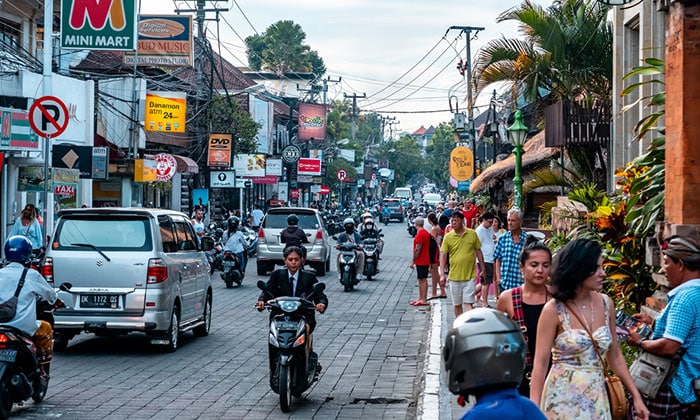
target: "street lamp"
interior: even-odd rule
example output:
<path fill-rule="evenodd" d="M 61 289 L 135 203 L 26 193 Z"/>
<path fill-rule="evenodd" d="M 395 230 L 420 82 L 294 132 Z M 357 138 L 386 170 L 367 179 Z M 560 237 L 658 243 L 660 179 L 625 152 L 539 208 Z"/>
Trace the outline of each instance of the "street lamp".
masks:
<path fill-rule="evenodd" d="M 528 131 L 528 129 L 524 124 L 522 111 L 518 110 L 515 113 L 515 122 L 508 128 L 510 140 L 514 147 L 513 153 L 515 154 L 515 175 L 513 179 L 514 189 L 514 208 L 521 210 L 522 198 L 522 187 L 523 181 L 521 171 L 522 173 L 522 164 L 521 157 L 523 153 L 523 146 L 525 142 Z"/>

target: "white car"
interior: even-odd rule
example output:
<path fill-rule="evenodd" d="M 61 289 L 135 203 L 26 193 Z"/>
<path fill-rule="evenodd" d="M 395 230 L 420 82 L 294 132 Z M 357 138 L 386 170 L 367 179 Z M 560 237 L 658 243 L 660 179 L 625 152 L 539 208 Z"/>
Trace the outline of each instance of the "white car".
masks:
<path fill-rule="evenodd" d="M 434 208 L 435 207 L 442 201 L 442 198 L 440 194 L 436 193 L 426 193 L 423 197 L 423 202 L 427 205 Z"/>

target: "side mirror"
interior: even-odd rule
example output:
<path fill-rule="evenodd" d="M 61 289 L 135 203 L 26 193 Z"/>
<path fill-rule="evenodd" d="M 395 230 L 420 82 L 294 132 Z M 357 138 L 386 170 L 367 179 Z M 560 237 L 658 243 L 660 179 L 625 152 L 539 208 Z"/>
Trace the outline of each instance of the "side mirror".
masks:
<path fill-rule="evenodd" d="M 267 285 L 265 281 L 260 280 L 257 282 L 257 286 L 261 291 L 266 292 L 267 292 Z"/>
<path fill-rule="evenodd" d="M 66 292 L 70 292 L 71 287 L 72 289 L 72 284 L 70 283 L 62 283 L 59 287 L 60 290 Z"/>
<path fill-rule="evenodd" d="M 313 285 L 313 292 L 314 294 L 318 294 L 322 293 L 325 289 L 325 283 L 320 282 Z"/>
<path fill-rule="evenodd" d="M 333 235 L 332 238 L 337 241 L 338 239 L 337 235 Z"/>

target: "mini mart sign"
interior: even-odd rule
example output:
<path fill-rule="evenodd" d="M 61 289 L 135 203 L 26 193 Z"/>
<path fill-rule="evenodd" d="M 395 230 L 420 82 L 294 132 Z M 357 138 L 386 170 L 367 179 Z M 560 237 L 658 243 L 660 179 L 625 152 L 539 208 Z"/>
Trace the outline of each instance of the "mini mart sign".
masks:
<path fill-rule="evenodd" d="M 61 47 L 67 49 L 113 50 L 130 51 L 136 49 L 136 41 L 137 15 L 136 0 L 63 0 L 61 4 Z"/>

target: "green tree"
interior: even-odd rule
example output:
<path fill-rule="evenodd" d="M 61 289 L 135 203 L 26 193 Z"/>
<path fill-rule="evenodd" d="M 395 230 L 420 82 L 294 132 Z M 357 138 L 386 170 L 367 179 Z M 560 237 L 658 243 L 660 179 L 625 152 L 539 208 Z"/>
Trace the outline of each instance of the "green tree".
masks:
<path fill-rule="evenodd" d="M 450 154 L 455 144 L 453 127 L 448 123 L 442 123 L 436 128 L 435 133 L 426 149 L 426 153 L 427 157 L 425 161 L 424 170 L 424 174 L 430 179 L 440 186 L 448 186 L 450 177 L 449 170 L 449 160 Z"/>
<path fill-rule="evenodd" d="M 236 148 L 235 153 L 255 153 L 257 145 L 255 138 L 260 127 L 252 118 L 235 99 L 227 97 L 223 95 L 214 96 L 206 109 L 206 120 L 208 123 L 209 131 L 213 133 L 232 133 L 236 141 Z"/>
<path fill-rule="evenodd" d="M 322 58 L 305 43 L 306 35 L 300 25 L 288 20 L 281 20 L 269 26 L 263 34 L 250 36 L 245 39 L 247 49 L 248 63 L 251 69 L 258 71 L 263 70 L 275 72 L 280 77 L 288 72 L 311 72 L 319 77 L 325 73 L 326 69 Z"/>
<path fill-rule="evenodd" d="M 416 140 L 411 137 L 406 135 L 401 137 L 399 140 L 389 141 L 376 148 L 376 154 L 379 159 L 389 161 L 389 169 L 394 169 L 394 180 L 395 186 L 402 186 L 407 183 L 409 179 L 418 174 L 422 174 L 424 170 L 424 160 L 421 153 L 421 149 L 418 146 Z"/>

